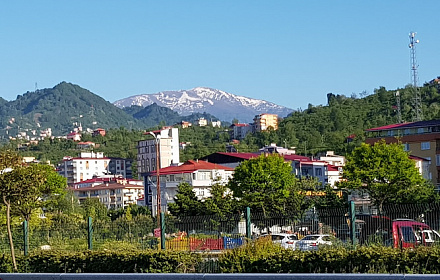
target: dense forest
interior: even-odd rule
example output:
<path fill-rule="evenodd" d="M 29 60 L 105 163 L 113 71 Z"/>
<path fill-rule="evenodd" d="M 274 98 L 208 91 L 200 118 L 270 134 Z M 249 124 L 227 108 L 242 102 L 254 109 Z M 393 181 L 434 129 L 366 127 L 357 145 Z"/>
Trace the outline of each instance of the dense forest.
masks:
<path fill-rule="evenodd" d="M 401 120 L 408 122 L 412 120 L 412 106 L 414 90 L 410 85 L 402 89 L 392 90 L 387 90 L 382 86 L 370 95 L 364 93 L 353 94 L 349 97 L 343 95 L 327 94 L 328 104 L 316 106 L 310 104 L 306 110 L 298 110 L 280 121 L 278 130 L 271 130 L 247 135 L 245 139 L 238 142 L 230 140 L 228 126 L 218 128 L 194 126 L 179 130 L 180 141 L 188 144 L 181 152 L 180 158 L 182 162 L 191 159 L 201 158 L 213 152 L 226 151 L 226 145 L 234 145 L 238 152 L 253 152 L 266 145 L 275 143 L 279 146 L 290 147 L 295 147 L 297 153 L 309 156 L 315 156 L 328 150 L 332 150 L 343 155 L 351 151 L 363 142 L 365 129 L 398 122 L 396 90 L 400 93 Z M 159 128 L 163 123 L 159 116 L 156 125 L 141 130 L 123 127 L 109 129 L 105 137 L 93 137 L 89 134 L 83 134 L 83 141 L 92 141 L 98 144 L 94 151 L 104 152 L 106 156 L 131 158 L 136 159 L 136 142 L 149 136 L 143 134 L 146 130 Z M 66 140 L 46 139 L 38 144 L 22 150 L 23 155 L 32 155 L 41 160 L 50 160 L 54 163 L 60 160 L 64 155 L 78 155 L 75 143 Z M 439 85 L 436 79 L 419 89 L 422 97 L 423 115 L 424 120 L 440 118 L 440 102 Z M 165 109 L 154 106 L 148 109 L 132 108 L 132 113 L 142 116 L 142 111 L 151 110 L 153 115 L 163 111 L 173 114 Z M 15 149 L 19 143 L 12 141 L 5 145 Z"/>

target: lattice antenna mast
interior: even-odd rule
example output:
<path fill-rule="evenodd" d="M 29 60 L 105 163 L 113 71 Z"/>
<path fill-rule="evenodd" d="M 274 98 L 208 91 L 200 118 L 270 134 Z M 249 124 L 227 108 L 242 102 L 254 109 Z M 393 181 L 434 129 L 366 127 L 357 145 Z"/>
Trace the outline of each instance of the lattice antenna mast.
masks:
<path fill-rule="evenodd" d="M 409 35 L 410 42 L 409 45 L 410 51 L 411 73 L 411 77 L 413 90 L 414 94 L 413 103 L 413 121 L 420 121 L 423 119 L 421 101 L 421 95 L 417 85 L 418 79 L 417 71 L 418 67 L 418 66 L 416 58 L 416 45 L 420 41 L 415 39 L 416 33 L 417 32 L 411 32 Z"/>
<path fill-rule="evenodd" d="M 396 103 L 397 111 L 397 117 L 398 123 L 402 123 L 401 107 L 400 100 L 400 95 L 399 91 L 396 91 L 395 95 L 396 97 L 396 101 L 397 105 Z"/>

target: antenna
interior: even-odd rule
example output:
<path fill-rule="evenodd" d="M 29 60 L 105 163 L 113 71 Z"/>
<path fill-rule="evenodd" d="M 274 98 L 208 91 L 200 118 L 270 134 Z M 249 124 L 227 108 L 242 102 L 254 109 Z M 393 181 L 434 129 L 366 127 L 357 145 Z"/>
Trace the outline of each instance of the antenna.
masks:
<path fill-rule="evenodd" d="M 420 41 L 415 39 L 416 33 L 417 32 L 411 32 L 409 35 L 410 42 L 409 45 L 410 51 L 411 73 L 411 77 L 413 90 L 414 94 L 413 103 L 413 121 L 420 121 L 423 119 L 421 103 L 421 95 L 419 90 L 418 89 L 417 84 L 418 80 L 417 71 L 418 65 L 416 59 L 416 45 Z"/>
<path fill-rule="evenodd" d="M 396 91 L 395 96 L 396 96 L 397 110 L 397 117 L 398 123 L 402 123 L 401 108 L 400 99 L 400 95 L 399 91 Z"/>

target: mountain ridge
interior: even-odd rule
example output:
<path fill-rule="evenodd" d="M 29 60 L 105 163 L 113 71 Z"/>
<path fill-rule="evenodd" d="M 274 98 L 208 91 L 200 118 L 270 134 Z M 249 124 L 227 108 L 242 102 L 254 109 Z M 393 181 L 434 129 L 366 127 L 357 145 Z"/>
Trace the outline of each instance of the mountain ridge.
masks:
<path fill-rule="evenodd" d="M 133 105 L 146 107 L 145 106 L 155 103 L 160 106 L 169 108 L 182 115 L 188 115 L 192 113 L 201 113 L 205 112 L 214 115 L 222 121 L 230 121 L 235 118 L 242 122 L 251 122 L 256 115 L 263 113 L 271 113 L 279 115 L 281 117 L 285 117 L 295 110 L 264 100 L 246 97 L 237 95 L 220 90 L 207 87 L 197 87 L 187 90 L 166 91 L 150 94 L 142 94 L 130 96 L 113 102 L 114 105 L 120 108 L 128 107 Z"/>

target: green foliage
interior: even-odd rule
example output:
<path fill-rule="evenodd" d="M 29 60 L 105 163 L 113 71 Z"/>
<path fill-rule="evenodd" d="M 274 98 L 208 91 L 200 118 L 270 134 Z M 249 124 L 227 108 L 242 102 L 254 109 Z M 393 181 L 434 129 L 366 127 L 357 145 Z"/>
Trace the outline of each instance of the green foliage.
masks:
<path fill-rule="evenodd" d="M 438 274 L 440 271 L 440 263 L 439 261 L 440 251 L 439 247 L 419 247 L 415 249 L 407 250 L 396 249 L 380 246 L 373 246 L 367 247 L 361 246 L 354 250 L 343 246 L 323 248 L 317 251 L 304 251 L 284 249 L 268 246 L 264 246 L 255 248 L 255 244 L 251 243 L 241 248 L 230 250 L 220 256 L 218 264 L 221 272 L 250 273 L 371 273 L 394 274 Z"/>
<path fill-rule="evenodd" d="M 110 219 L 108 215 L 108 210 L 106 206 L 102 203 L 100 202 L 98 198 L 87 198 L 82 204 L 81 206 L 83 207 L 85 214 L 86 217 L 91 217 L 93 221 L 106 221 Z"/>
<path fill-rule="evenodd" d="M 146 251 L 132 250 L 110 250 L 108 251 L 86 251 L 74 253 L 59 252 L 59 251 L 42 252 L 30 255 L 26 257 L 21 257 L 23 265 L 19 271 L 30 273 L 194 273 L 198 264 L 202 261 L 202 255 L 195 253 L 167 251 L 156 251 L 150 250 Z"/>
<path fill-rule="evenodd" d="M 228 184 L 228 188 L 233 192 L 233 196 L 239 200 L 243 207 L 249 206 L 253 212 L 261 212 L 266 216 L 277 214 L 294 213 L 298 212 L 300 206 L 299 201 L 299 189 L 296 183 L 295 177 L 292 173 L 292 167 L 287 163 L 285 163 L 283 158 L 277 154 L 264 155 L 242 162 L 235 170 L 233 177 Z"/>
<path fill-rule="evenodd" d="M 194 191 L 192 186 L 188 183 L 184 182 L 179 184 L 178 187 L 177 193 L 174 199 L 174 203 L 169 203 L 168 208 L 171 214 L 177 217 L 194 216 L 200 215 L 203 211 L 203 204 L 197 197 Z"/>
<path fill-rule="evenodd" d="M 410 159 L 400 143 L 386 144 L 383 140 L 372 145 L 363 144 L 352 152 L 347 158 L 346 166 L 344 168 L 343 178 L 347 180 L 340 185 L 348 189 L 365 189 L 368 193 L 373 203 L 381 209 L 384 204 L 397 203 L 420 203 L 432 201 L 435 197 L 434 186 L 423 179 L 415 166 L 414 162 Z"/>

